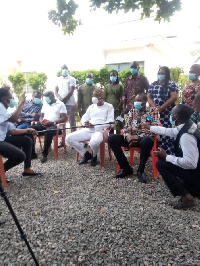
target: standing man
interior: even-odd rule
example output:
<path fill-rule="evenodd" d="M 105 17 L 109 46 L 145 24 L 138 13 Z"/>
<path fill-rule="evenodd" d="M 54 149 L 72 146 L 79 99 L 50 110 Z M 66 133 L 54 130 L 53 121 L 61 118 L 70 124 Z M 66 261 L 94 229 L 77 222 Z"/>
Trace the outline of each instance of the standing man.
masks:
<path fill-rule="evenodd" d="M 125 113 L 127 113 L 132 109 L 133 105 L 136 95 L 140 94 L 141 93 L 146 93 L 149 87 L 149 83 L 147 78 L 139 73 L 139 67 L 140 69 L 138 62 L 134 61 L 131 66 L 130 69 L 131 74 L 130 76 L 126 78 L 124 88 L 124 93 L 123 97 L 124 101 L 124 109 Z"/>
<path fill-rule="evenodd" d="M 167 155 L 165 150 L 161 149 L 153 153 L 159 158 L 156 164 L 158 170 L 173 196 L 180 196 L 179 200 L 175 205 L 174 203 L 174 208 L 179 209 L 186 209 L 191 208 L 195 206 L 195 202 L 194 197 L 200 197 L 200 159 L 199 155 L 200 149 L 200 132 L 197 128 L 197 125 L 190 120 L 191 115 L 193 111 L 188 105 L 180 104 L 173 108 L 171 113 L 170 120 L 172 124 L 176 126 L 176 128 L 168 128 L 157 126 L 151 126 L 144 124 L 144 127 L 150 129 L 154 134 L 165 135 L 176 138 L 174 146 L 175 146 L 175 155 Z"/>
<path fill-rule="evenodd" d="M 21 112 L 20 116 L 16 123 L 16 128 L 20 129 L 24 129 L 29 127 L 30 126 L 32 121 L 38 121 L 40 116 L 40 114 L 42 107 L 41 96 L 41 92 L 36 90 L 34 90 L 32 96 L 32 100 L 27 101 L 24 105 Z"/>
<path fill-rule="evenodd" d="M 93 74 L 91 73 L 87 73 L 86 76 L 85 84 L 81 85 L 78 90 L 78 106 L 79 116 L 82 117 L 85 113 L 87 109 L 92 103 L 92 95 L 95 88 L 95 84 L 93 82 Z"/>
<path fill-rule="evenodd" d="M 65 104 L 67 111 L 67 115 L 69 120 L 70 126 L 71 127 L 74 127 L 75 126 L 75 104 L 74 91 L 76 86 L 76 82 L 75 78 L 69 75 L 68 67 L 65 65 L 64 64 L 61 68 L 62 72 L 62 76 L 58 78 L 58 80 L 57 84 L 55 88 L 55 94 L 57 98 Z M 72 132 L 76 130 L 73 128 L 71 129 L 71 133 Z"/>

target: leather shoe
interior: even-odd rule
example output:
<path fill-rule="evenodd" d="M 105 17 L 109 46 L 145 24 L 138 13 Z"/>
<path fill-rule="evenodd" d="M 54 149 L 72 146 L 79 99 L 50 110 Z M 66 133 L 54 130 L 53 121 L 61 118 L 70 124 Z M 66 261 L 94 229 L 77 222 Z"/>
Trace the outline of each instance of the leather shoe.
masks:
<path fill-rule="evenodd" d="M 96 156 L 92 158 L 91 162 L 91 166 L 96 166 L 97 164 L 97 156 Z"/>
<path fill-rule="evenodd" d="M 182 201 L 182 199 L 181 199 L 175 204 L 173 205 L 174 209 L 183 210 L 184 210 L 195 207 L 196 205 L 196 201 L 194 199 L 187 201 Z"/>
<path fill-rule="evenodd" d="M 123 169 L 114 176 L 117 178 L 123 178 L 129 175 L 132 175 L 133 173 L 133 169 L 131 168 L 127 170 Z"/>
<path fill-rule="evenodd" d="M 87 151 L 84 155 L 83 159 L 79 162 L 79 165 L 84 164 L 86 164 L 88 160 L 91 160 L 92 159 L 92 155 Z"/>
<path fill-rule="evenodd" d="M 142 183 L 147 183 L 147 178 L 145 174 L 143 173 L 137 172 L 138 181 Z"/>
<path fill-rule="evenodd" d="M 34 160 L 32 159 L 37 159 L 37 154 L 35 153 L 31 155 L 31 159 Z"/>
<path fill-rule="evenodd" d="M 47 156 L 43 155 L 41 159 L 40 158 L 41 163 L 45 163 L 47 160 Z"/>

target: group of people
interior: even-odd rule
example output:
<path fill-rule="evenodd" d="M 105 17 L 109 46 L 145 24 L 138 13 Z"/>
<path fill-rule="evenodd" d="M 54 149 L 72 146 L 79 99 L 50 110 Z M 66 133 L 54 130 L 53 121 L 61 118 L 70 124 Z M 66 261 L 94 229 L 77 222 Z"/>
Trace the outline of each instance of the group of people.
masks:
<path fill-rule="evenodd" d="M 182 104 L 175 105 L 178 95 L 178 88 L 175 82 L 170 80 L 170 69 L 165 66 L 159 68 L 157 75 L 157 80 L 149 85 L 148 79 L 143 75 L 139 74 L 139 64 L 134 61 L 130 67 L 131 76 L 127 77 L 123 86 L 119 81 L 118 72 L 114 70 L 110 72 L 110 80 L 103 90 L 97 87 L 93 82 L 93 73 L 87 73 L 84 84 L 78 88 L 78 112 L 81 119 L 82 129 L 76 130 L 75 124 L 75 102 L 74 91 L 76 87 L 76 79 L 70 75 L 66 64 L 61 67 L 62 74 L 59 78 L 54 91 L 46 91 L 42 96 L 40 91 L 34 91 L 31 100 L 27 101 L 24 92 L 15 111 L 11 113 L 6 109 L 16 106 L 11 90 L 4 87 L 0 89 L 0 154 L 7 159 L 4 164 L 5 172 L 24 161 L 23 176 L 35 176 L 41 174 L 34 171 L 31 167 L 31 160 L 37 158 L 34 142 L 34 134 L 44 135 L 44 144 L 41 159 L 41 164 L 46 162 L 53 137 L 56 133 L 57 124 L 69 121 L 72 133 L 66 135 L 66 143 L 75 149 L 82 157 L 79 164 L 84 164 L 90 161 L 92 167 L 97 165 L 98 148 L 103 139 L 103 134 L 109 131 L 108 143 L 118 161 L 121 171 L 115 174 L 115 178 L 123 178 L 133 174 L 133 169 L 129 164 L 121 147 L 129 147 L 136 146 L 140 147 L 140 161 L 136 172 L 139 181 L 146 184 L 147 180 L 144 170 L 154 143 L 154 136 L 159 134 L 158 145 L 158 150 L 153 153 L 157 156 L 157 168 L 174 197 L 181 196 L 175 207 L 180 208 L 189 208 L 195 205 L 194 197 L 200 196 L 200 161 L 199 157 L 200 133 L 198 127 L 200 127 L 200 65 L 194 64 L 190 69 L 188 77 L 190 81 L 182 93 Z M 83 142 L 89 139 L 89 145 L 92 152 L 89 152 Z M 126 119 L 124 123 L 119 119 L 122 113 L 126 114 Z"/>

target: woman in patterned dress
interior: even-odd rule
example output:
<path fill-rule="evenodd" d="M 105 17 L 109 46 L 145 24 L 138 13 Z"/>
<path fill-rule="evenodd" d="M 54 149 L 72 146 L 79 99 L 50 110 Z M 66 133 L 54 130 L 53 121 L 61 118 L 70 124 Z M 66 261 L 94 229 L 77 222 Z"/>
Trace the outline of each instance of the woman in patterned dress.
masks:
<path fill-rule="evenodd" d="M 159 69 L 158 74 L 158 80 L 152 83 L 149 88 L 148 91 L 147 95 L 150 106 L 157 107 L 158 110 L 160 114 L 160 121 L 162 125 L 162 126 L 167 128 L 171 127 L 171 124 L 169 119 L 171 110 L 175 105 L 178 95 L 178 88 L 175 82 L 170 80 L 170 70 L 168 67 L 164 66 Z M 159 145 L 168 153 L 166 154 L 171 154 L 173 151 L 173 139 L 169 137 L 164 136 L 160 136 Z"/>

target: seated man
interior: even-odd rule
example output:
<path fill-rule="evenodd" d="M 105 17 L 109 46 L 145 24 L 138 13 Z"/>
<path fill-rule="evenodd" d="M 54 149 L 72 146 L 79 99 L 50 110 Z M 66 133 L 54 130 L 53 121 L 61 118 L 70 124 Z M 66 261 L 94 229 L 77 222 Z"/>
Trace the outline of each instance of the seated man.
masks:
<path fill-rule="evenodd" d="M 92 100 L 93 104 L 89 106 L 86 112 L 82 117 L 81 121 L 82 125 L 87 127 L 72 133 L 66 136 L 66 143 L 72 147 L 83 156 L 82 161 L 78 164 L 85 164 L 89 160 L 91 160 L 91 165 L 96 167 L 97 163 L 97 156 L 99 144 L 103 141 L 103 132 L 104 128 L 109 128 L 110 126 L 108 123 L 114 122 L 114 109 L 112 105 L 106 102 L 104 102 L 103 97 L 104 94 L 102 90 L 98 88 L 96 88 L 93 93 Z M 93 151 L 93 155 L 87 151 L 86 151 L 84 147 L 80 142 L 90 140 L 89 145 Z M 100 124 L 102 125 L 95 125 Z"/>
<path fill-rule="evenodd" d="M 56 130 L 50 130 L 52 129 L 56 129 L 56 124 L 63 123 L 67 121 L 67 113 L 65 105 L 61 102 L 55 99 L 54 93 L 52 91 L 48 91 L 44 93 L 45 99 L 45 103 L 42 108 L 41 113 L 39 120 L 39 123 L 31 127 L 38 131 L 44 131 L 44 133 L 40 133 L 40 135 L 44 135 L 44 146 L 43 148 L 41 162 L 43 163 L 47 161 L 47 159 L 48 151 L 51 145 L 53 137 L 54 136 L 56 135 Z M 33 142 L 32 155 L 33 157 L 37 156 L 35 152 L 35 147 Z"/>
<path fill-rule="evenodd" d="M 198 128 L 200 128 L 200 93 L 197 93 L 195 96 L 194 102 L 195 112 L 192 114 L 191 119 L 194 123 L 196 123 Z"/>
<path fill-rule="evenodd" d="M 3 157 L 8 158 L 4 165 L 5 172 L 24 161 L 24 172 L 21 174 L 24 176 L 34 176 L 38 174 L 34 172 L 31 168 L 32 141 L 30 137 L 32 134 L 36 134 L 35 130 L 30 128 L 24 129 L 16 129 L 13 124 L 18 118 L 25 100 L 25 94 L 22 95 L 22 98 L 15 112 L 12 114 L 7 111 L 8 107 L 15 107 L 15 102 L 11 93 L 8 89 L 2 88 L 0 90 L 0 153 Z"/>
<path fill-rule="evenodd" d="M 158 159 L 156 164 L 158 170 L 171 192 L 174 197 L 179 196 L 181 197 L 179 201 L 174 205 L 174 208 L 179 209 L 185 209 L 190 208 L 195 206 L 195 202 L 193 197 L 200 197 L 200 158 L 199 154 L 200 150 L 200 132 L 198 128 L 197 130 L 197 125 L 190 120 L 191 115 L 193 111 L 189 106 L 183 104 L 179 104 L 173 108 L 171 113 L 170 120 L 172 124 L 178 126 L 175 128 L 167 128 L 163 127 L 155 126 L 144 125 L 145 128 L 150 128 L 150 131 L 156 134 L 165 135 L 176 138 L 175 143 L 175 155 L 167 155 L 165 151 L 162 149 L 154 152 Z"/>
<path fill-rule="evenodd" d="M 141 129 L 141 123 L 148 121 L 152 124 L 159 124 L 159 114 L 156 108 L 151 107 L 147 109 L 146 107 L 147 97 L 145 93 L 139 93 L 135 98 L 134 107 L 128 112 L 126 124 L 124 128 L 124 135 L 110 135 L 108 139 L 108 143 L 115 155 L 119 165 L 120 165 L 121 171 L 115 175 L 116 178 L 123 178 L 126 176 L 133 174 L 133 170 L 130 166 L 125 155 L 124 155 L 123 151 L 121 147 L 127 147 L 138 146 L 141 148 L 140 157 L 140 161 L 139 166 L 137 170 L 137 175 L 140 182 L 146 183 L 146 176 L 144 173 L 145 166 L 149 156 L 152 148 L 154 144 L 153 134 L 152 134 L 147 130 Z"/>
<path fill-rule="evenodd" d="M 22 111 L 19 118 L 16 123 L 16 128 L 20 129 L 24 129 L 30 126 L 32 121 L 38 121 L 40 116 L 40 114 L 42 107 L 41 96 L 41 92 L 39 91 L 34 91 L 32 95 L 32 100 L 27 101 L 24 105 L 22 109 Z"/>

